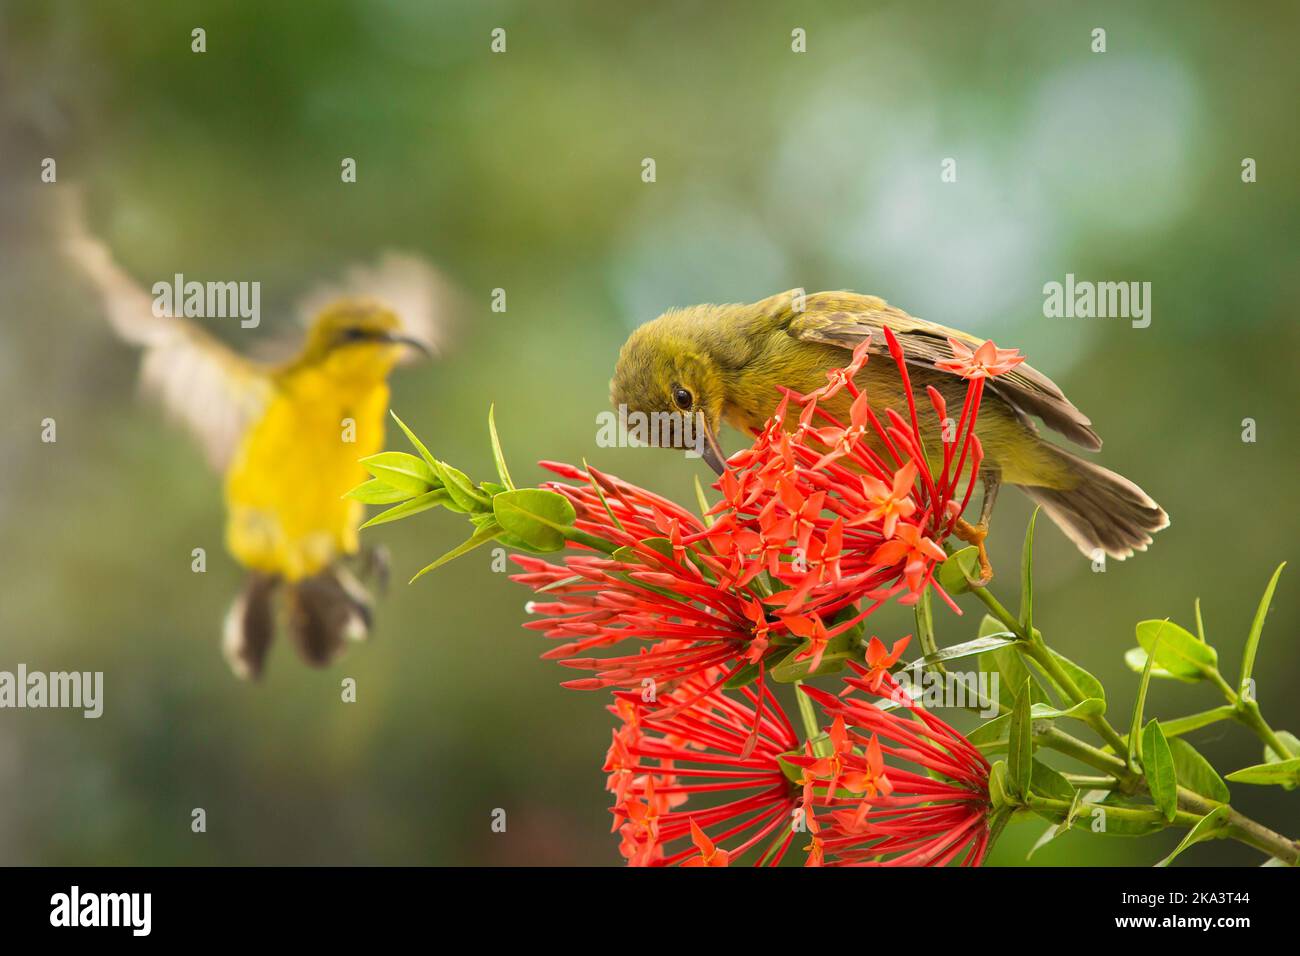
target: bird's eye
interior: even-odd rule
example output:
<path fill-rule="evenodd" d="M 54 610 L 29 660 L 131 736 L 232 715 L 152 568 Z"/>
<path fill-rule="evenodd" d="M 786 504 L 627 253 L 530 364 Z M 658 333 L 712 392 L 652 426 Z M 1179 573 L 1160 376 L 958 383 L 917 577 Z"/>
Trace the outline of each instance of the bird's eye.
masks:
<path fill-rule="evenodd" d="M 347 327 L 343 331 L 341 337 L 344 341 L 352 342 L 361 341 L 367 337 L 366 330 L 360 327 Z"/>
<path fill-rule="evenodd" d="M 673 392 L 673 399 L 677 407 L 684 411 L 689 411 L 693 405 L 693 397 L 690 391 L 680 386 L 675 386 Z"/>

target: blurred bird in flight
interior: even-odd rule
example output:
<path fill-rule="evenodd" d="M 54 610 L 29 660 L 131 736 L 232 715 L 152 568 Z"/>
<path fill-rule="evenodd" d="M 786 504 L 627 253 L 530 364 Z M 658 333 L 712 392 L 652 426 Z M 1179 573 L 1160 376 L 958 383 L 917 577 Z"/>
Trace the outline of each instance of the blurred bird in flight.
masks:
<path fill-rule="evenodd" d="M 441 315 L 448 298 L 443 280 L 417 257 L 389 252 L 373 267 L 353 267 L 339 286 L 319 289 L 301 302 L 306 335 L 295 358 L 279 363 L 257 361 L 232 350 L 192 320 L 154 313 L 154 297 L 116 265 L 106 245 L 89 234 L 78 211 L 68 216 L 64 248 L 98 290 L 111 326 L 123 340 L 143 349 L 142 385 L 199 440 L 211 465 L 224 475 L 227 549 L 248 572 L 245 586 L 230 608 L 223 628 L 222 651 L 239 677 L 258 678 L 277 627 L 276 597 L 283 597 L 283 620 L 302 659 L 314 666 L 327 666 L 350 640 L 366 639 L 372 626 L 371 596 L 343 561 L 359 555 L 358 530 L 365 506 L 342 495 L 368 477 L 358 460 L 381 450 L 389 396 L 387 378 L 395 366 L 414 356 L 427 356 L 438 345 Z"/>
<path fill-rule="evenodd" d="M 877 297 L 844 292 L 803 293 L 793 289 L 752 304 L 704 305 L 670 311 L 638 328 L 622 348 L 611 385 L 611 402 L 642 414 L 684 412 L 703 419 L 702 456 L 720 473 L 725 463 L 716 435 L 722 420 L 747 433 L 760 430 L 781 400 L 781 386 L 806 394 L 826 384 L 826 371 L 847 365 L 850 350 L 871 336 L 870 350 L 888 354 L 882 328 L 893 331 L 909 360 L 913 392 L 922 402 L 927 385 L 937 388 L 951 407 L 962 407 L 966 381 L 934 364 L 954 357 L 949 338 L 974 351 L 985 343 L 974 336 L 908 315 Z M 985 455 L 980 475 L 984 492 L 978 524 L 958 524 L 958 533 L 979 547 L 984 577 L 991 576 L 983 543 L 999 486 L 1004 481 L 1021 487 L 1087 557 L 1099 551 L 1119 560 L 1147 547 L 1152 533 L 1169 525 L 1166 513 L 1132 481 L 1053 445 L 1040 435 L 1030 416 L 1087 450 L 1099 450 L 1102 441 L 1086 418 L 1050 379 L 1025 363 L 987 382 L 976 430 Z M 858 377 L 876 407 L 905 408 L 902 380 L 893 362 L 867 362 Z M 825 406 L 835 417 L 848 422 L 851 397 L 846 390 Z M 927 449 L 941 461 L 941 436 L 922 426 Z"/>

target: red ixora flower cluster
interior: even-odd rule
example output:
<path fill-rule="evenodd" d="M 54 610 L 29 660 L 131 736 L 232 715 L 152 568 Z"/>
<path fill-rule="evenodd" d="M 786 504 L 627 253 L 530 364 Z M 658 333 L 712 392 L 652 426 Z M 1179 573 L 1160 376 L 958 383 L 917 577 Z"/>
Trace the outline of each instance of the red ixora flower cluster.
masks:
<path fill-rule="evenodd" d="M 568 497 L 578 515 L 576 528 L 612 545 L 608 553 L 592 549 L 568 554 L 561 566 L 530 557 L 515 557 L 525 572 L 512 578 L 547 595 L 530 609 L 542 617 L 526 625 L 561 643 L 543 655 L 593 675 L 567 683 L 578 688 L 662 686 L 718 666 L 720 684 L 747 666 L 759 671 L 792 651 L 815 672 L 830 644 L 891 598 L 910 604 L 929 586 L 952 604 L 932 576 L 945 555 L 941 547 L 970 498 L 982 453 L 974 431 L 985 375 L 1014 366 L 1016 358 L 988 343 L 962 360 L 956 340 L 953 349 L 970 383 L 962 413 L 943 448 L 942 468 L 936 476 L 923 449 L 918 412 L 909 396 L 908 418 L 888 408 L 883 423 L 852 379 L 868 359 L 868 341 L 857 347 L 848 366 L 828 373 L 828 385 L 806 396 L 787 395 L 752 447 L 735 455 L 717 485 L 723 495 L 711 524 L 664 498 L 596 470 L 543 461 L 543 466 L 580 485 L 554 481 L 545 486 Z M 819 406 L 845 388 L 853 397 L 850 423 L 841 423 Z M 909 376 L 901 346 L 886 328 L 889 350 L 910 396 Z M 632 652 L 609 656 L 589 655 L 631 639 L 646 642 Z M 927 392 L 941 432 L 948 412 L 937 389 Z M 785 428 L 791 401 L 803 405 L 796 428 Z"/>
<path fill-rule="evenodd" d="M 565 480 L 544 485 L 573 504 L 579 540 L 559 565 L 531 556 L 514 557 L 523 570 L 512 579 L 538 591 L 527 626 L 558 642 L 543 655 L 588 675 L 564 683 L 579 689 L 614 689 L 622 726 L 608 762 L 624 856 L 637 863 L 723 864 L 763 844 L 762 861 L 779 862 L 791 842 L 790 809 L 806 813 L 811 862 L 978 862 L 984 851 L 987 764 L 952 728 L 916 707 L 904 718 L 865 704 L 811 693 L 833 717 L 828 755 L 802 748 L 767 684 L 769 669 L 779 665 L 815 674 L 832 647 L 859 672 L 848 687 L 878 694 L 908 642 L 860 641 L 860 624 L 887 600 L 915 603 L 929 587 L 956 609 L 933 577 L 947 539 L 971 496 L 983 452 L 974 431 L 985 380 L 1018 365 L 1018 355 L 987 343 L 974 351 L 952 340 L 954 358 L 936 364 L 967 379 L 967 394 L 954 428 L 938 390 L 926 390 L 943 447 L 928 456 L 903 350 L 888 328 L 884 336 L 908 397 L 906 415 L 884 408 L 882 418 L 853 380 L 868 359 L 868 341 L 859 345 L 847 367 L 829 372 L 827 385 L 805 396 L 787 391 L 776 413 L 715 484 L 723 499 L 704 517 L 613 476 L 558 463 L 541 463 Z M 696 793 L 747 791 L 721 807 L 682 812 L 681 803 Z M 882 769 L 885 755 L 895 755 L 947 776 L 943 785 L 922 774 Z M 852 398 L 848 424 L 825 411 L 825 402 L 845 389 Z M 804 784 L 793 789 L 782 763 L 802 771 Z"/>
<path fill-rule="evenodd" d="M 727 866 L 743 859 L 758 865 L 779 865 L 793 845 L 805 853 L 805 865 L 979 865 L 988 842 L 988 764 L 978 750 L 944 722 L 908 700 L 897 710 L 883 710 L 869 700 L 800 688 L 835 718 L 828 735 L 802 745 L 784 711 L 768 689 L 754 686 L 731 692 L 712 686 L 709 674 L 693 675 L 656 704 L 644 702 L 633 692 L 619 692 L 610 710 L 620 719 L 605 764 L 622 855 L 633 865 Z M 872 693 L 867 669 L 856 665 L 857 677 L 846 680 L 848 692 Z M 747 744 L 754 722 L 761 727 L 756 746 Z"/>
<path fill-rule="evenodd" d="M 725 498 L 716 510 L 724 514 L 711 533 L 727 532 L 733 570 L 742 582 L 762 569 L 784 585 L 785 611 L 837 609 L 845 596 L 873 600 L 862 616 L 896 594 L 902 604 L 915 603 L 928 585 L 952 604 L 932 578 L 936 565 L 946 557 L 941 546 L 971 499 L 983 454 L 975 429 L 985 379 L 1008 371 L 1024 360 L 1012 350 L 1000 350 L 989 341 L 974 352 L 953 338 L 954 359 L 937 362 L 936 367 L 963 376 L 969 384 L 959 419 L 951 422 L 943 395 L 931 386 L 926 390 L 942 445 L 941 468 L 936 475 L 927 454 L 904 351 L 887 326 L 883 333 L 907 397 L 906 417 L 890 407 L 882 420 L 853 379 L 868 359 L 869 338 L 857 347 L 848 366 L 828 372 L 828 384 L 803 397 L 789 392 L 752 447 L 733 456 L 718 486 Z M 823 409 L 823 404 L 844 389 L 852 396 L 847 425 Z M 791 401 L 802 407 L 795 428 L 787 423 Z"/>

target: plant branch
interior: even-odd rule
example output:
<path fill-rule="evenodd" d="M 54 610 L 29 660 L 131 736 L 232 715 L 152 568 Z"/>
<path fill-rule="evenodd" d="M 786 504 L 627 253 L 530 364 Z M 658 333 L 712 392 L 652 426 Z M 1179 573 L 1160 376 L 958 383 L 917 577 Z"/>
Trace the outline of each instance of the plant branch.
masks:
<path fill-rule="evenodd" d="M 1038 664 L 1072 704 L 1080 703 L 1086 697 L 1048 649 L 1038 629 L 1027 630 L 985 587 L 978 587 L 971 590 L 1004 626 L 1020 639 L 1019 650 Z M 1088 725 L 1117 753 L 1125 749 L 1124 740 L 1103 715 L 1099 714 L 1086 718 Z"/>
<path fill-rule="evenodd" d="M 1256 702 L 1243 697 L 1239 698 L 1234 710 L 1234 717 L 1253 732 L 1281 759 L 1285 760 L 1297 756 L 1280 739 L 1275 732 L 1264 719 Z"/>
<path fill-rule="evenodd" d="M 1035 736 L 1039 742 L 1115 778 L 1124 793 L 1149 792 L 1145 776 L 1132 768 L 1117 754 L 1126 752 L 1126 741 L 1101 714 L 1084 721 L 1113 749 L 1111 753 L 1083 742 L 1053 727 Z M 1019 649 L 1042 668 L 1074 705 L 1086 698 L 1047 648 L 1038 630 L 1027 631 L 985 587 L 976 587 L 971 590 L 999 621 L 1020 639 Z M 1229 836 L 1294 866 L 1300 865 L 1300 843 L 1267 828 L 1229 807 L 1225 822 Z M 1179 785 L 1177 792 L 1179 809 L 1187 814 L 1195 814 L 1192 825 L 1220 804 Z M 1238 699 L 1233 702 L 1232 709 L 1239 720 L 1248 709 Z M 1270 736 L 1277 738 L 1259 716 L 1257 705 L 1253 712 Z M 1278 742 L 1277 754 L 1284 755 L 1288 751 Z"/>

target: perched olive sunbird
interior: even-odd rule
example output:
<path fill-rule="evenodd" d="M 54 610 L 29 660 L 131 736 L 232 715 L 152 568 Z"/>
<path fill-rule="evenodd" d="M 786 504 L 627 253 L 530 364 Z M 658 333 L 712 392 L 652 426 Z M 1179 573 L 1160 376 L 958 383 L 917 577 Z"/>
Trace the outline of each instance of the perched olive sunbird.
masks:
<path fill-rule="evenodd" d="M 702 305 L 669 311 L 636 329 L 622 348 L 611 384 L 611 402 L 642 414 L 686 412 L 700 419 L 704 436 L 702 455 L 717 472 L 725 465 L 716 434 L 722 420 L 747 433 L 761 429 L 781 401 L 780 385 L 805 394 L 826 384 L 826 371 L 847 365 L 850 350 L 871 335 L 870 351 L 888 355 L 883 326 L 894 332 L 907 357 L 912 388 L 918 402 L 924 402 L 926 386 L 936 387 L 950 406 L 960 408 L 966 392 L 965 380 L 934 365 L 952 356 L 949 337 L 975 348 L 984 343 L 972 335 L 911 316 L 877 297 L 846 292 L 807 294 L 797 288 L 751 304 Z M 1051 380 L 1025 363 L 987 382 L 975 431 L 985 455 L 979 474 L 984 492 L 979 523 L 965 526 L 965 537 L 979 545 L 985 575 L 990 573 L 982 546 L 1001 481 L 1020 486 L 1087 557 L 1099 550 L 1119 560 L 1147 547 L 1152 533 L 1169 525 L 1167 514 L 1132 481 L 1051 444 L 1039 434 L 1030 416 L 1089 451 L 1102 447 L 1090 421 Z M 903 409 L 906 400 L 897 366 L 887 361 L 868 361 L 858 376 L 875 405 Z M 922 436 L 932 457 L 942 448 L 936 422 L 922 420 Z M 851 395 L 843 390 L 826 405 L 827 411 L 847 422 Z"/>
<path fill-rule="evenodd" d="M 370 595 L 342 562 L 359 555 L 358 530 L 365 506 L 342 495 L 368 477 L 358 460 L 382 450 L 389 395 L 387 379 L 396 364 L 417 353 L 428 355 L 435 344 L 443 285 L 432 269 L 415 257 L 389 253 L 373 268 L 352 268 L 341 287 L 320 290 L 303 301 L 306 338 L 295 358 L 275 364 L 253 360 L 233 351 L 192 320 L 156 313 L 156 299 L 118 267 L 106 246 L 75 223 L 64 246 L 97 288 L 112 326 L 123 339 L 143 349 L 142 384 L 199 439 L 211 464 L 224 475 L 227 549 L 248 572 L 245 586 L 225 616 L 222 649 L 235 674 L 249 679 L 258 677 L 276 630 L 276 596 L 283 595 L 284 622 L 302 659 L 313 666 L 326 666 L 350 640 L 366 639 L 372 626 Z"/>

